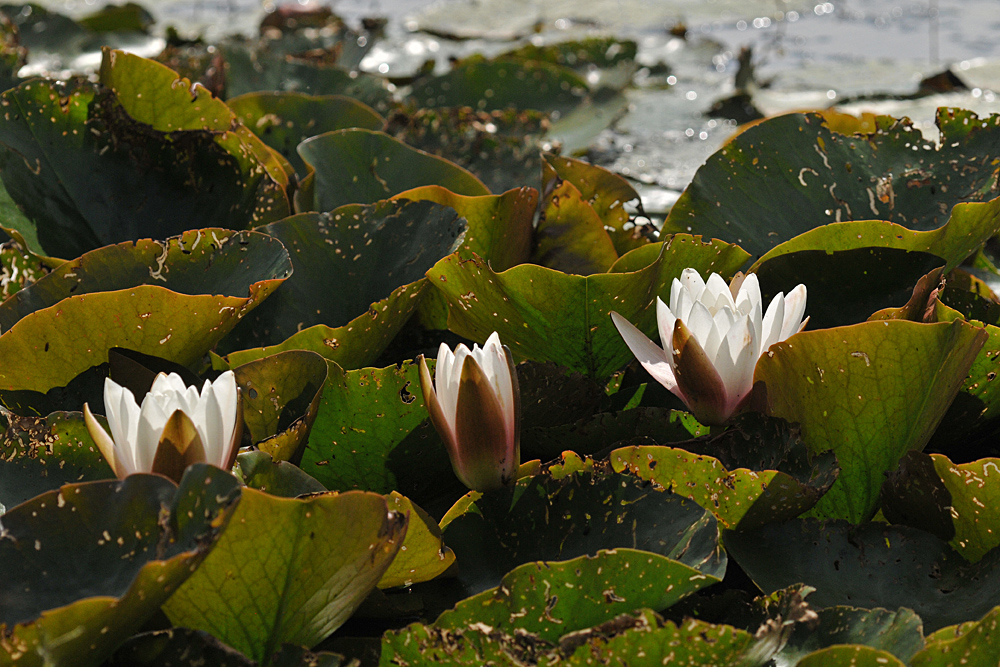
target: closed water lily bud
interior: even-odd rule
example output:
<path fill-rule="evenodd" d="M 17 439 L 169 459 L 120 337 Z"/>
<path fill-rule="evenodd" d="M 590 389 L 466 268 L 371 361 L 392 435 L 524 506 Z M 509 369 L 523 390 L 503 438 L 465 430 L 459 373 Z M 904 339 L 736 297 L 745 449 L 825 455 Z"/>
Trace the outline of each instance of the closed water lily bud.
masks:
<path fill-rule="evenodd" d="M 206 381 L 200 393 L 196 387 L 188 387 L 178 374 L 159 374 L 139 407 L 132 392 L 108 378 L 105 382 L 104 398 L 110 435 L 100 426 L 85 403 L 84 415 L 88 430 L 117 476 L 121 479 L 135 472 L 155 472 L 179 481 L 188 464 L 206 461 L 228 471 L 234 464 L 242 433 L 241 395 L 232 372 L 228 370 L 213 382 Z"/>
<path fill-rule="evenodd" d="M 456 475 L 469 488 L 479 492 L 496 489 L 515 483 L 520 462 L 519 436 L 520 424 L 520 400 L 516 373 L 509 349 L 500 344 L 498 335 L 495 331 L 481 348 L 476 344 L 471 351 L 462 343 L 453 352 L 442 342 L 437 358 L 435 382 L 433 382 L 425 360 L 420 356 L 421 389 L 432 423 L 446 445 Z"/>
<path fill-rule="evenodd" d="M 742 409 L 752 387 L 754 370 L 759 357 L 773 345 L 802 330 L 809 318 L 803 319 L 806 302 L 806 287 L 800 284 L 786 295 L 780 293 L 773 298 L 766 311 L 762 311 L 761 294 L 756 274 L 738 275 L 729 286 L 718 274 L 713 273 L 705 282 L 695 269 L 688 268 L 672 283 L 669 306 L 657 298 L 657 324 L 663 348 L 659 347 L 618 313 L 611 312 L 612 320 L 627 344 L 645 369 L 666 388 L 680 398 L 699 421 L 711 425 L 723 424 Z"/>

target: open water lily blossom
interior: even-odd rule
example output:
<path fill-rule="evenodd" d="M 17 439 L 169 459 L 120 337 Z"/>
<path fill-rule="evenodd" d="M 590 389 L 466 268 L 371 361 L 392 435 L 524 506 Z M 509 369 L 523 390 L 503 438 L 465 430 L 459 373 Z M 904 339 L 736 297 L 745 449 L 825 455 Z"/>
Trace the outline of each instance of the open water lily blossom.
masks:
<path fill-rule="evenodd" d="M 759 283 L 755 274 L 739 275 L 728 286 L 722 277 L 714 273 L 705 282 L 696 270 L 688 268 L 672 283 L 669 307 L 657 297 L 657 321 L 662 347 L 658 346 L 618 313 L 611 313 L 614 324 L 643 367 L 662 385 L 681 399 L 698 420 L 705 424 L 713 425 L 725 423 L 742 408 L 752 388 L 754 371 L 758 358 L 772 345 L 803 329 L 808 319 L 803 320 L 806 303 L 806 287 L 801 283 L 787 294 L 777 293 L 763 313 Z"/>
<path fill-rule="evenodd" d="M 117 476 L 121 478 L 136 472 L 155 472 L 179 481 L 186 467 L 195 462 L 208 462 L 228 471 L 233 467 L 242 434 L 241 397 L 232 371 L 226 371 L 213 382 L 206 381 L 200 393 L 196 387 L 189 387 L 177 373 L 157 375 L 150 390 L 139 405 L 131 391 L 108 378 L 105 382 L 104 399 L 110 435 L 97 421 L 85 403 L 84 416 L 89 431 Z"/>
<path fill-rule="evenodd" d="M 520 400 L 516 373 L 509 349 L 501 344 L 498 334 L 494 331 L 481 348 L 475 344 L 471 350 L 462 343 L 453 352 L 444 342 L 440 345 L 436 366 L 436 376 L 433 384 L 425 359 L 420 356 L 420 376 L 423 395 L 432 423 L 446 444 L 455 474 L 469 488 L 478 491 L 492 490 L 515 483 L 520 462 L 519 436 L 520 424 Z"/>

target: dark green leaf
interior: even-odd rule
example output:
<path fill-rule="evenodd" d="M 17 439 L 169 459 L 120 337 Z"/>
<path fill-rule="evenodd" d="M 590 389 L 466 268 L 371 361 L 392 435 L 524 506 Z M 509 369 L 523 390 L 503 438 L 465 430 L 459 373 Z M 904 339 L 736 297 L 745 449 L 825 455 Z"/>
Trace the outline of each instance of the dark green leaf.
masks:
<path fill-rule="evenodd" d="M 449 161 L 413 148 L 383 133 L 362 129 L 347 129 L 327 133 L 306 140 L 299 145 L 298 152 L 311 171 L 302 189 L 314 193 L 311 197 L 302 195 L 298 210 L 329 211 L 347 204 L 370 204 L 390 197 L 406 190 L 427 185 L 440 185 L 457 194 L 475 196 L 491 194 L 486 186 L 468 171 Z"/>
<path fill-rule="evenodd" d="M 0 629 L 5 635 L 0 651 L 12 664 L 41 665 L 97 666 L 146 621 L 206 557 L 231 517 L 240 492 L 236 479 L 212 466 L 202 464 L 189 468 L 179 487 L 160 475 L 133 475 L 123 481 L 94 482 L 65 486 L 11 509 L 3 517 L 4 539 L 0 541 L 0 567 L 5 579 L 0 595 Z"/>
<path fill-rule="evenodd" d="M 803 232 L 831 222 L 855 220 L 887 220 L 916 231 L 936 230 L 947 221 L 951 207 L 960 202 L 989 200 L 995 196 L 993 160 L 1000 156 L 997 146 L 1000 116 L 980 119 L 970 111 L 941 108 L 936 119 L 942 134 L 937 142 L 925 139 L 908 119 L 896 120 L 882 115 L 876 119 L 877 129 L 871 133 L 848 135 L 831 130 L 821 114 L 787 114 L 764 121 L 736 137 L 703 165 L 673 208 L 663 227 L 665 231 L 689 231 L 737 243 L 757 257 Z"/>

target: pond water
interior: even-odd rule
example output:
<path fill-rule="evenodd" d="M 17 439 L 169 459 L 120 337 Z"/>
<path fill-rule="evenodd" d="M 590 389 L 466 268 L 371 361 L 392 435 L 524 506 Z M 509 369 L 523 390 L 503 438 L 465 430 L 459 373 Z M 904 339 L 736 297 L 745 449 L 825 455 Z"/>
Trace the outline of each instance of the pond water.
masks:
<path fill-rule="evenodd" d="M 638 74 L 624 101 L 602 110 L 617 120 L 600 134 L 564 137 L 571 148 L 635 181 L 649 213 L 666 211 L 703 161 L 734 132 L 737 124 L 704 114 L 718 100 L 732 94 L 740 49 L 751 47 L 756 81 L 747 88 L 754 106 L 764 114 L 834 106 L 853 113 L 868 111 L 908 117 L 929 136 L 935 135 L 934 114 L 938 106 L 960 106 L 984 114 L 1000 112 L 1000 15 L 993 0 L 847 0 L 821 3 L 775 0 L 343 0 L 332 7 L 350 23 L 374 15 L 390 19 L 383 39 L 372 46 L 361 68 L 398 77 L 413 72 L 427 59 L 434 58 L 440 71 L 448 68 L 448 59 L 473 53 L 498 54 L 526 41 L 548 43 L 594 34 L 610 34 L 637 40 L 641 65 L 668 65 L 670 78 Z M 149 4 L 161 30 L 172 24 L 184 34 L 214 36 L 236 32 L 254 33 L 267 5 L 255 0 L 161 0 Z M 964 82 L 967 88 L 911 99 L 921 79 L 948 68 Z M 100 4 L 86 0 L 49 0 L 41 4 L 77 17 L 92 11 Z M 688 27 L 685 39 L 670 33 L 679 23 Z"/>

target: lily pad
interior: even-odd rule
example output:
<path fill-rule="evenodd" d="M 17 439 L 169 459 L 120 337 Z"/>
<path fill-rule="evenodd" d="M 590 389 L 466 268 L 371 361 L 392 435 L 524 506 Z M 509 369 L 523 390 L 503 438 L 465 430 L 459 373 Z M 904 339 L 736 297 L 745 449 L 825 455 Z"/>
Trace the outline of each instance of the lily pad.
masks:
<path fill-rule="evenodd" d="M 726 625 L 716 625 L 693 619 L 687 619 L 683 622 L 664 621 L 648 611 L 630 616 L 625 616 L 574 637 L 565 637 L 560 643 L 564 653 L 572 651 L 561 664 L 582 667 L 592 664 L 594 660 L 611 661 L 623 658 L 633 667 L 652 667 L 666 664 L 711 665 L 765 665 L 773 650 L 768 647 L 767 638 L 761 639 L 744 630 Z M 623 627 L 616 627 L 620 622 Z"/>
<path fill-rule="evenodd" d="M 835 474 L 828 474 L 816 480 L 800 480 L 777 470 L 750 470 L 739 468 L 729 471 L 715 458 L 693 454 L 682 449 L 658 446 L 641 446 L 619 449 L 612 452 L 609 459 L 616 472 L 628 471 L 655 484 L 660 488 L 691 499 L 714 514 L 722 526 L 729 528 L 748 528 L 796 517 L 812 507 L 834 482 Z"/>
<path fill-rule="evenodd" d="M 544 204 L 537 228 L 533 262 L 566 273 L 588 276 L 593 274 L 606 272 L 618 259 L 618 253 L 612 240 L 605 228 L 604 221 L 586 200 L 578 188 L 570 181 L 552 181 L 546 184 Z"/>
<path fill-rule="evenodd" d="M 981 120 L 971 111 L 943 108 L 938 111 L 939 142 L 927 141 L 908 119 L 876 118 L 877 129 L 870 133 L 846 135 L 829 129 L 822 114 L 788 114 L 764 121 L 736 137 L 701 167 L 664 222 L 664 231 L 683 231 L 715 237 L 737 243 L 757 257 L 807 230 L 832 222 L 873 219 L 891 221 L 918 232 L 941 228 L 955 203 L 992 199 L 995 194 L 993 160 L 998 157 L 997 138 L 1000 128 L 1000 115 Z"/>
<path fill-rule="evenodd" d="M 803 623 L 797 624 L 776 658 L 776 663 L 784 665 L 794 665 L 807 655 L 830 646 L 847 644 L 862 645 L 890 653 L 905 664 L 911 664 L 911 660 L 924 646 L 922 620 L 912 610 L 904 608 L 894 611 L 883 609 L 862 609 L 854 607 L 835 606 L 815 611 L 817 617 L 813 624 Z"/>
<path fill-rule="evenodd" d="M 547 192 L 558 183 L 567 181 L 573 184 L 583 198 L 599 216 L 614 244 L 616 252 L 620 255 L 642 245 L 648 244 L 653 236 L 649 233 L 653 228 L 648 225 L 635 225 L 624 205 L 635 203 L 642 216 L 641 199 L 637 191 L 621 176 L 601 167 L 578 160 L 546 153 L 543 157 L 543 190 Z"/>
<path fill-rule="evenodd" d="M 728 553 L 766 593 L 797 583 L 805 583 L 817 589 L 809 598 L 811 606 L 822 607 L 844 605 L 864 608 L 911 609 L 923 620 L 925 631 L 934 631 L 944 626 L 976 619 L 994 608 L 1000 586 L 999 551 L 995 550 L 975 564 L 971 564 L 936 536 L 910 527 L 873 523 L 856 525 L 840 520 L 797 519 L 781 524 L 772 524 L 753 531 L 728 531 L 723 535 Z"/>
<path fill-rule="evenodd" d="M 455 553 L 444 544 L 438 524 L 425 511 L 397 492 L 393 492 L 386 497 L 391 511 L 409 516 L 407 532 L 399 552 L 378 583 L 379 588 L 390 588 L 428 581 L 445 572 L 455 561 Z"/>
<path fill-rule="evenodd" d="M 440 185 L 458 194 L 469 196 L 490 195 L 489 191 L 483 183 L 468 171 L 444 159 L 410 147 L 386 134 L 363 129 L 347 129 L 326 133 L 306 140 L 299 145 L 298 151 L 311 173 L 304 182 L 296 207 L 301 211 L 329 211 L 347 204 L 370 204 L 414 188 L 429 185 Z"/>
<path fill-rule="evenodd" d="M 548 63 L 503 57 L 491 60 L 480 56 L 472 56 L 461 61 L 445 74 L 426 77 L 413 83 L 412 95 L 418 106 L 430 108 L 468 106 L 478 110 L 489 111 L 513 108 L 565 113 L 580 103 L 589 90 L 583 78 L 569 68 Z"/>
<path fill-rule="evenodd" d="M 934 268 L 942 267 L 946 274 L 1000 230 L 1000 198 L 986 203 L 959 204 L 955 206 L 947 223 L 935 231 L 913 231 L 897 224 L 879 221 L 846 222 L 818 227 L 776 247 L 759 259 L 750 270 L 758 274 L 767 302 L 779 291 L 787 292 L 802 282 L 809 288 L 809 314 L 812 328 L 825 328 L 864 321 L 875 311 L 906 302 L 915 283 Z"/>
<path fill-rule="evenodd" d="M 237 458 L 237 474 L 246 486 L 280 497 L 293 498 L 308 494 L 325 492 L 327 488 L 296 466 L 286 461 L 275 461 L 269 454 L 256 450 L 240 453 Z"/>
<path fill-rule="evenodd" d="M 453 107 L 408 109 L 398 108 L 388 115 L 385 132 L 413 147 L 449 160 L 466 169 L 478 178 L 494 193 L 526 186 L 540 189 L 541 153 L 550 142 L 546 134 L 550 126 L 547 114 L 538 111 L 510 109 L 487 111 L 461 106 Z"/>
<path fill-rule="evenodd" d="M 33 665 L 97 666 L 142 625 L 185 580 L 212 549 L 231 516 L 241 492 L 235 478 L 212 466 L 200 464 L 188 469 L 179 487 L 160 475 L 134 475 L 124 480 L 67 485 L 11 509 L 3 516 L 4 540 L 0 541 L 0 560 L 5 581 L 0 593 L 0 626 L 5 636 L 0 651 L 11 663 Z"/>
<path fill-rule="evenodd" d="M 677 235 L 662 244 L 636 249 L 635 253 L 656 253 L 640 268 L 629 267 L 631 272 L 576 276 L 529 264 L 514 267 L 501 273 L 494 272 L 483 259 L 448 257 L 426 273 L 432 284 L 443 293 L 449 305 L 449 329 L 474 341 L 484 341 L 495 330 L 518 357 L 541 361 L 551 361 L 597 379 L 604 379 L 633 357 L 611 321 L 610 312 L 614 310 L 650 334 L 655 328 L 655 296 L 668 296 L 670 283 L 684 268 L 693 267 L 706 274 L 712 271 L 731 276 L 745 261 L 747 256 L 740 249 L 717 241 L 706 242 L 697 237 Z"/>
<path fill-rule="evenodd" d="M 237 364 L 285 349 L 310 349 L 331 360 L 353 367 L 371 362 L 381 353 L 417 307 L 426 282 L 424 272 L 460 245 L 465 225 L 455 211 L 430 201 L 385 201 L 370 205 L 348 205 L 325 214 L 313 213 L 300 214 L 259 229 L 282 242 L 291 252 L 295 272 L 282 290 L 277 293 L 225 342 L 229 350 L 252 346 L 279 346 L 229 355 L 229 364 Z"/>
<path fill-rule="evenodd" d="M 978 621 L 940 629 L 927 637 L 925 649 L 914 656 L 910 663 L 912 667 L 958 667 L 963 664 L 972 667 L 989 667 L 1000 650 L 1000 635 L 997 631 L 997 622 L 1000 615 L 1000 608 L 995 608 Z"/>
<path fill-rule="evenodd" d="M 721 577 L 726 565 L 725 553 L 717 543 L 718 527 L 713 515 L 687 499 L 670 493 L 651 493 L 639 479 L 631 475 L 596 471 L 570 475 L 557 480 L 545 475 L 528 478 L 515 487 L 484 494 L 474 500 L 467 509 L 444 525 L 445 542 L 455 551 L 459 563 L 458 582 L 468 596 L 499 585 L 505 572 L 525 562 L 563 560 L 597 552 L 602 549 L 625 547 L 648 551 L 677 560 L 707 575 Z"/>
<path fill-rule="evenodd" d="M 322 391 L 328 374 L 326 361 L 319 355 L 311 351 L 296 350 L 278 353 L 234 368 L 237 384 L 242 392 L 243 418 L 254 445 L 277 461 L 289 461 L 296 465 L 301 459 L 302 453 L 318 413 Z"/>
<path fill-rule="evenodd" d="M 419 386 L 419 367 L 411 361 L 379 369 L 372 368 L 344 371 L 332 366 L 323 395 L 319 413 L 301 463 L 303 469 L 332 490 L 360 489 L 382 493 L 388 493 L 400 487 L 396 474 L 402 468 L 418 466 L 422 477 L 437 477 L 432 473 L 439 472 L 451 478 L 451 468 L 444 445 L 438 441 L 428 448 L 437 455 L 414 456 L 398 466 L 391 465 L 390 455 L 410 434 L 428 418 Z M 439 477 L 433 484 L 441 484 Z"/>
<path fill-rule="evenodd" d="M 758 362 L 754 380 L 766 384 L 769 414 L 801 424 L 802 438 L 813 452 L 834 451 L 841 469 L 837 482 L 812 510 L 817 517 L 844 518 L 857 522 L 869 519 L 876 511 L 884 474 L 894 469 L 906 451 L 922 449 L 945 413 L 987 337 L 985 332 L 964 322 L 925 324 L 899 320 L 861 323 L 853 326 L 801 333 L 773 346 Z"/>
<path fill-rule="evenodd" d="M 953 548 L 971 562 L 977 562 L 1000 544 L 1000 536 L 997 529 L 1000 524 L 1000 459 L 990 458 L 956 465 L 944 455 L 911 453 L 904 461 L 906 484 L 889 482 L 893 495 L 891 506 L 919 506 L 922 516 L 914 514 L 905 524 L 921 526 L 916 522 L 933 521 L 933 517 L 942 517 L 951 524 L 943 531 L 925 527 L 949 542 Z"/>
<path fill-rule="evenodd" d="M 218 227 L 190 231 L 163 241 L 146 239 L 107 246 L 91 251 L 76 259 L 63 263 L 9 300 L 0 305 L 0 331 L 7 332 L 22 318 L 73 296 L 122 290 L 144 285 L 155 285 L 183 295 L 194 296 L 213 294 L 240 297 L 248 293 L 262 298 L 273 291 L 293 271 L 288 253 L 281 244 L 268 235 L 251 231 L 233 232 Z"/>
<path fill-rule="evenodd" d="M 892 653 L 865 646 L 831 646 L 805 656 L 797 663 L 798 667 L 905 667 L 905 663 L 896 658 Z"/>
<path fill-rule="evenodd" d="M 505 574 L 500 585 L 458 603 L 453 610 L 445 611 L 433 624 L 437 628 L 454 631 L 469 628 L 481 623 L 511 636 L 521 632 L 554 643 L 566 634 L 591 627 L 638 608 L 664 609 L 699 590 L 718 582 L 717 578 L 702 573 L 692 567 L 658 554 L 626 548 L 619 548 L 565 561 L 526 563 Z M 394 648 L 402 648 L 399 642 L 406 634 L 386 635 Z"/>
<path fill-rule="evenodd" d="M 242 95 L 227 100 L 227 104 L 241 122 L 269 146 L 283 155 L 291 164 L 300 177 L 307 173 L 306 166 L 295 149 L 304 139 L 332 131 L 351 128 L 362 128 L 372 130 L 381 130 L 386 120 L 365 104 L 348 97 L 335 95 L 315 96 L 290 92 L 261 92 Z"/>
<path fill-rule="evenodd" d="M 0 417 L 0 423 L 5 429 L 0 439 L 0 505 L 10 508 L 48 491 L 59 488 L 62 484 L 115 478 L 114 473 L 104 459 L 88 432 L 81 413 L 65 413 L 59 412 L 43 417 L 22 417 L 9 413 Z"/>
<path fill-rule="evenodd" d="M 0 96 L 0 105 L 10 116 L 0 129 L 0 142 L 6 146 L 0 159 L 3 182 L 11 197 L 27 213 L 28 226 L 17 229 L 34 253 L 71 258 L 110 243 L 147 237 L 164 238 L 189 229 L 213 225 L 238 230 L 284 217 L 290 210 L 287 174 L 265 144 L 236 121 L 231 111 L 202 88 L 200 93 L 166 67 L 135 56 L 105 50 L 100 86 L 78 79 L 64 83 L 41 80 L 30 81 Z M 24 225 L 24 219 L 7 222 Z"/>
<path fill-rule="evenodd" d="M 289 272 L 288 256 L 281 245 L 261 234 L 197 230 L 164 242 L 127 243 L 97 250 L 22 291 L 0 307 L 0 354 L 5 361 L 0 376 L 0 389 L 43 392 L 66 385 L 89 368 L 107 362 L 110 348 L 120 347 L 172 361 L 187 366 L 200 359 L 253 307 L 277 288 Z M 172 273 L 165 271 L 167 260 L 192 255 L 190 263 L 181 260 L 171 263 Z M 167 282 L 173 289 L 159 286 Z"/>
<path fill-rule="evenodd" d="M 246 488 L 232 520 L 213 553 L 162 607 L 173 624 L 205 631 L 259 662 L 266 660 L 286 642 L 311 647 L 331 633 L 347 619 L 385 572 L 403 541 L 407 524 L 405 517 L 389 510 L 384 497 L 369 493 L 321 494 L 302 499 L 279 498 Z"/>
<path fill-rule="evenodd" d="M 231 40 L 225 40 L 220 46 L 227 67 L 226 90 L 231 97 L 250 93 L 279 91 L 301 93 L 317 96 L 340 95 L 353 98 L 384 114 L 393 104 L 394 96 L 387 78 L 368 73 L 349 69 L 339 65 L 319 62 L 268 49 Z"/>

